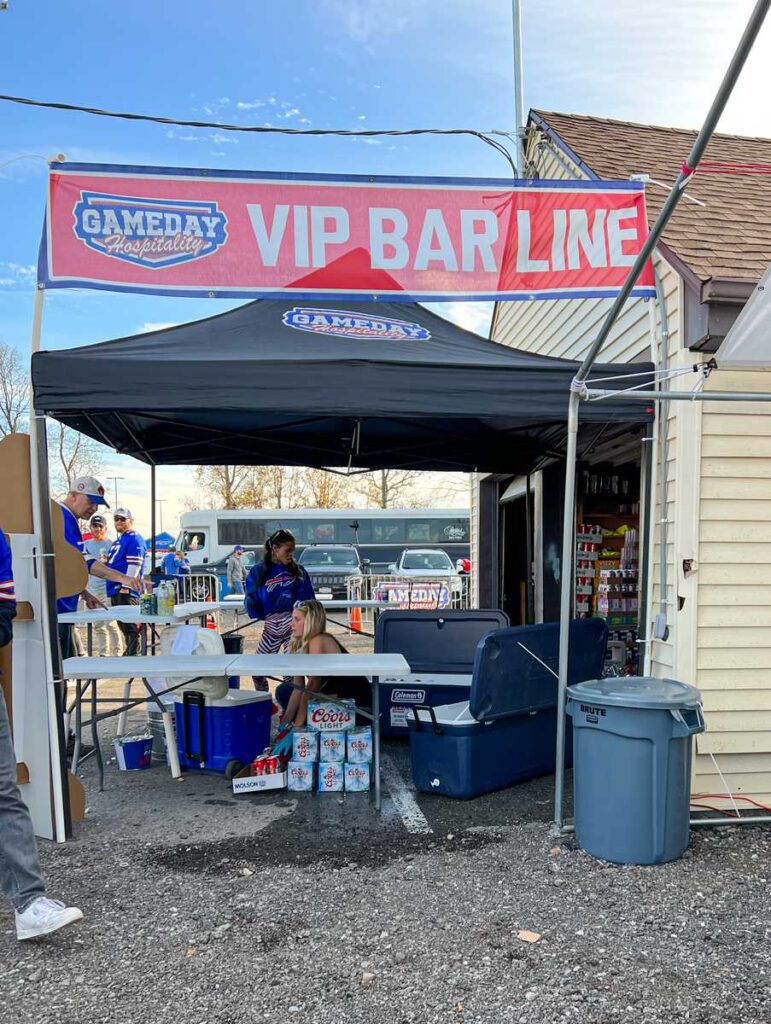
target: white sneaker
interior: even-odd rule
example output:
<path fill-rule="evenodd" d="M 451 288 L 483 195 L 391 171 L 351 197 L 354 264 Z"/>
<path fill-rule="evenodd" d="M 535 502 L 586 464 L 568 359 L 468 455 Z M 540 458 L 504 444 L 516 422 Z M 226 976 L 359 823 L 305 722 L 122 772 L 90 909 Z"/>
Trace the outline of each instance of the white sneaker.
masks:
<path fill-rule="evenodd" d="M 47 935 L 83 918 L 83 914 L 80 909 L 73 907 L 66 907 L 64 903 L 44 897 L 39 897 L 22 913 L 17 911 L 15 915 L 17 934 L 18 940 L 26 940 Z"/>

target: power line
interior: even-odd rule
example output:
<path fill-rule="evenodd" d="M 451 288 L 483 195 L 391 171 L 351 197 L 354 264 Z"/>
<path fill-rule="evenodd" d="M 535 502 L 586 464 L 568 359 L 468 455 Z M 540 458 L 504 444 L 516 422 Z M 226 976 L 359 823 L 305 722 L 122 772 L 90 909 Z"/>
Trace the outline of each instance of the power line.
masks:
<path fill-rule="evenodd" d="M 277 134 L 291 136 L 316 136 L 367 137 L 382 136 L 397 137 L 426 135 L 455 136 L 463 135 L 477 138 L 498 151 L 507 160 L 516 178 L 516 167 L 511 155 L 505 146 L 491 135 L 510 138 L 509 133 L 495 129 L 488 133 L 468 128 L 437 129 L 433 128 L 397 129 L 341 129 L 299 128 L 259 125 L 240 125 L 216 122 L 178 119 L 157 115 L 112 111 L 100 108 L 0 94 L 0 101 L 39 108 L 82 113 L 95 116 L 191 128 L 206 128 L 224 131 L 259 134 Z"/>

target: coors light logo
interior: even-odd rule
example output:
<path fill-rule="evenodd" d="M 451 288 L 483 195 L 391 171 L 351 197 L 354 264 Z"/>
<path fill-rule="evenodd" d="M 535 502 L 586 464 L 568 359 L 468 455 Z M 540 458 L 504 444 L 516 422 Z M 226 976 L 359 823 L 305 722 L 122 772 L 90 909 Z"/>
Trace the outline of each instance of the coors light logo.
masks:
<path fill-rule="evenodd" d="M 355 723 L 355 702 L 346 700 L 337 702 L 309 702 L 307 715 L 309 728 L 314 731 L 325 732 L 335 732 L 342 731 L 352 728 Z"/>
<path fill-rule="evenodd" d="M 88 247 L 95 251 L 131 264 L 154 270 L 196 260 L 216 252 L 227 241 L 227 218 L 214 202 L 179 201 L 120 196 L 82 191 L 80 200 L 73 209 L 75 235 Z"/>

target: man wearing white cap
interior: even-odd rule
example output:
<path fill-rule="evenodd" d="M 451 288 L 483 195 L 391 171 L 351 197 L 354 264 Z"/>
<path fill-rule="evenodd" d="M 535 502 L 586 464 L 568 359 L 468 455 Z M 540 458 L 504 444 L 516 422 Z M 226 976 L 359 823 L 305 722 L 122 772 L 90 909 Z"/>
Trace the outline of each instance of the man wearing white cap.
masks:
<path fill-rule="evenodd" d="M 80 476 L 74 480 L 70 491 L 60 504 L 63 516 L 65 540 L 82 553 L 86 561 L 89 574 L 123 586 L 131 590 L 142 591 L 142 579 L 103 564 L 85 551 L 79 520 L 88 518 L 95 513 L 100 505 L 110 508 L 104 497 L 104 488 L 98 480 L 91 476 Z M 77 610 L 78 600 L 82 597 L 88 608 L 104 607 L 102 602 L 87 590 L 57 600 L 58 613 L 73 612 Z M 72 644 L 72 626 L 60 624 L 59 635 L 63 658 L 70 657 Z"/>
<path fill-rule="evenodd" d="M 120 575 L 133 581 L 140 580 L 147 549 L 144 539 L 134 529 L 132 512 L 127 508 L 123 507 L 115 509 L 113 516 L 117 537 L 107 555 L 107 568 L 117 571 Z M 113 606 L 136 604 L 137 600 L 134 587 L 127 586 L 124 582 L 107 582 L 107 594 Z M 134 623 L 119 622 L 125 641 L 125 655 L 131 656 L 139 653 L 140 627 Z"/>

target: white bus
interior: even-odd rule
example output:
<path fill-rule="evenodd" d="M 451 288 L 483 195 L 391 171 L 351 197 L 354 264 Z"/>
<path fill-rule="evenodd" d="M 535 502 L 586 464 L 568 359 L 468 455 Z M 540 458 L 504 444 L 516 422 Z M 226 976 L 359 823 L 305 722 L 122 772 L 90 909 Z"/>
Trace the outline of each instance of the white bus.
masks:
<path fill-rule="evenodd" d="M 369 559 L 372 572 L 385 572 L 405 548 L 438 548 L 446 551 L 453 561 L 469 557 L 469 511 L 465 509 L 369 509 L 351 509 L 207 510 L 184 513 L 180 519 L 181 529 L 176 544 L 187 552 L 192 567 L 210 565 L 228 557 L 237 543 L 251 549 L 261 548 L 269 536 L 278 528 L 290 529 L 297 541 L 298 553 L 307 544 L 356 544 L 362 559 Z"/>

